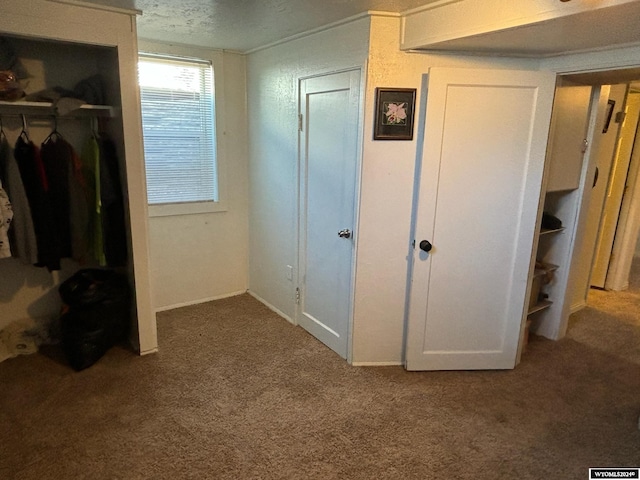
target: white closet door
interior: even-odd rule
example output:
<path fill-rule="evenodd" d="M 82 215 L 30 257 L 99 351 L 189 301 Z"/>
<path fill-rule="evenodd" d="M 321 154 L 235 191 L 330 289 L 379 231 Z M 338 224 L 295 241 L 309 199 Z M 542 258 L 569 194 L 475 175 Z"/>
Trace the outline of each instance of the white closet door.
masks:
<path fill-rule="evenodd" d="M 360 70 L 344 72 L 301 80 L 300 97 L 301 114 L 304 120 L 300 134 L 300 204 L 299 301 L 297 319 L 300 325 L 342 357 L 348 358 L 352 292 L 352 269 L 354 250 L 354 234 L 356 171 L 358 163 L 358 134 Z"/>
<path fill-rule="evenodd" d="M 545 160 L 545 156 L 556 75 L 546 72 L 432 68 L 429 74 L 424 137 L 415 218 L 415 243 L 406 348 L 406 369 L 413 370 L 502 369 L 514 368 L 525 311 L 525 301 Z M 434 245 L 430 252 L 423 251 L 429 247 L 424 241 Z"/>

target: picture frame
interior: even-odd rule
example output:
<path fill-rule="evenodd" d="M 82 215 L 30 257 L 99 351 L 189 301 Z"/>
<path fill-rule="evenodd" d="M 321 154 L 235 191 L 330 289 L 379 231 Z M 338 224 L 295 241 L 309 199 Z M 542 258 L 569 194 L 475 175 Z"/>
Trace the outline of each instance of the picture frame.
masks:
<path fill-rule="evenodd" d="M 386 88 L 376 87 L 375 118 L 373 140 L 413 140 L 414 111 L 415 107 L 416 92 L 416 88 Z"/>
<path fill-rule="evenodd" d="M 608 100 L 605 118 L 605 123 L 603 128 L 602 133 L 607 133 L 612 118 L 612 114 L 614 110 L 616 101 L 609 99 L 611 100 Z"/>

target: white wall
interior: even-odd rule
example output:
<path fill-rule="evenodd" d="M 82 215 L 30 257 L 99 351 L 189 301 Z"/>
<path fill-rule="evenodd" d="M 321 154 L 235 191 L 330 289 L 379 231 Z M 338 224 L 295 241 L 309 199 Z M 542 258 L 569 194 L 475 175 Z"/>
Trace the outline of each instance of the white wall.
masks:
<path fill-rule="evenodd" d="M 250 291 L 291 320 L 295 317 L 294 282 L 287 280 L 287 264 L 297 268 L 298 136 L 298 80 L 302 77 L 363 66 L 367 57 L 369 32 L 369 19 L 363 18 L 352 23 L 248 54 L 247 73 L 249 129 L 250 215 Z"/>
<path fill-rule="evenodd" d="M 534 60 L 492 59 L 477 57 L 434 56 L 399 52 L 399 18 L 376 16 L 250 54 L 248 64 L 250 163 L 250 291 L 290 319 L 295 315 L 294 284 L 286 279 L 286 265 L 297 265 L 297 111 L 297 82 L 300 77 L 362 65 L 367 61 L 364 118 L 362 176 L 357 248 L 352 360 L 354 364 L 396 364 L 402 361 L 407 264 L 416 150 L 416 141 L 372 141 L 375 87 L 420 87 L 422 76 L 432 65 L 469 67 L 538 68 Z"/>
<path fill-rule="evenodd" d="M 558 71 L 599 63 L 632 64 L 637 50 L 633 49 L 631 57 L 624 53 L 584 54 L 544 61 L 536 60 L 408 53 L 399 51 L 399 18 L 373 16 L 251 53 L 247 56 L 248 142 L 240 135 L 232 148 L 242 148 L 248 143 L 250 202 L 249 229 L 249 286 L 250 291 L 291 320 L 295 315 L 294 290 L 296 279 L 287 280 L 287 265 L 297 266 L 297 246 L 298 80 L 303 77 L 366 65 L 362 172 L 353 331 L 353 364 L 401 363 L 403 354 L 404 315 L 407 279 L 407 259 L 417 141 L 372 141 L 375 87 L 411 87 L 420 89 L 423 74 L 432 66 L 537 69 L 541 66 Z M 227 226 L 219 213 L 187 218 L 152 219 L 152 264 L 155 298 L 159 306 L 191 302 L 186 293 L 199 292 L 196 297 L 218 294 L 200 288 L 208 288 L 223 274 L 234 270 L 223 262 L 237 254 L 237 262 L 241 263 L 240 252 L 233 240 L 243 241 L 239 224 L 230 218 Z M 245 189 L 241 168 L 234 175 L 229 164 L 229 211 L 226 217 L 232 217 L 234 188 Z M 175 253 L 182 240 L 189 240 L 196 252 Z M 161 238 L 168 232 L 176 232 L 176 243 Z M 209 256 L 223 263 L 210 263 L 200 268 Z M 224 53 L 226 70 L 230 59 L 238 56 Z M 227 115 L 234 115 L 227 96 Z M 235 95 L 241 96 L 240 85 L 234 85 Z M 225 84 L 229 83 L 231 74 L 225 71 Z M 227 237 L 230 244 L 225 247 L 220 242 Z M 161 304 L 167 296 L 173 299 Z"/>
<path fill-rule="evenodd" d="M 226 207 L 220 212 L 150 217 L 150 262 L 153 302 L 154 308 L 161 310 L 241 293 L 247 291 L 248 265 L 248 209 L 245 57 L 239 54 L 173 45 L 160 44 L 140 40 L 139 45 L 140 51 L 187 56 L 213 60 L 216 89 L 216 114 L 221 201 Z"/>

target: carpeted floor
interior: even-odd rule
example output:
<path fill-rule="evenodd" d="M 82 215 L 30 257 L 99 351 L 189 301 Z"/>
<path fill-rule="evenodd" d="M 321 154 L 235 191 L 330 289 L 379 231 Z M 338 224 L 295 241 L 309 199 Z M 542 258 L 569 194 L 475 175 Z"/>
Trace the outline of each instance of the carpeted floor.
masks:
<path fill-rule="evenodd" d="M 242 479 L 587 479 L 589 466 L 640 466 L 640 431 L 636 428 L 640 406 L 640 293 L 639 289 L 618 296 L 612 303 L 604 292 L 594 292 L 589 307 L 574 317 L 568 337 L 558 343 L 533 337 L 521 365 L 512 371 L 406 373 L 401 367 L 355 368 L 346 363 L 299 328 L 291 325 L 247 295 L 159 314 L 160 353 L 141 358 L 122 348 L 115 348 L 90 369 L 75 374 L 59 357 L 56 349 L 0 363 L 0 479 Z"/>

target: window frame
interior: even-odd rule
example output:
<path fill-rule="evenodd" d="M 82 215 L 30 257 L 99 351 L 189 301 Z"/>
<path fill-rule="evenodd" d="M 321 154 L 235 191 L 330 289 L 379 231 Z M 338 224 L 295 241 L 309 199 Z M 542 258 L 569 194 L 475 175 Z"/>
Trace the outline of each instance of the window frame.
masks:
<path fill-rule="evenodd" d="M 228 210 L 227 203 L 226 167 L 224 141 L 225 132 L 224 117 L 224 94 L 222 52 L 203 49 L 156 43 L 152 42 L 138 41 L 138 58 L 143 55 L 174 57 L 187 60 L 206 61 L 210 62 L 213 70 L 214 106 L 215 137 L 218 201 L 204 201 L 157 204 L 149 204 L 147 195 L 145 190 L 149 217 L 156 217 L 224 212 Z M 146 187 L 146 164 L 145 166 L 145 189 Z"/>

